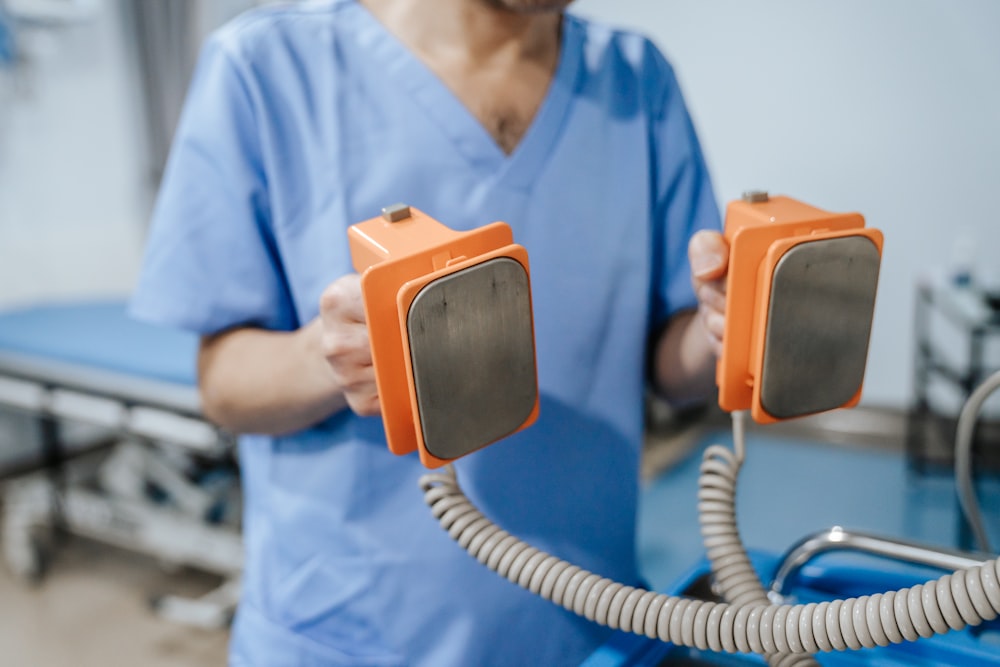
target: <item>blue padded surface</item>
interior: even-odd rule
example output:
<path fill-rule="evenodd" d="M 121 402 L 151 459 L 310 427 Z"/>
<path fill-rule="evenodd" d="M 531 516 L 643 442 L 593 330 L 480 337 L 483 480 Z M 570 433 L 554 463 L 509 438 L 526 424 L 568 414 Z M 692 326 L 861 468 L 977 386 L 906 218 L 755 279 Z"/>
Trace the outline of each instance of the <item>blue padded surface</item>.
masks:
<path fill-rule="evenodd" d="M 198 339 L 195 334 L 158 327 L 133 320 L 126 314 L 126 303 L 119 301 L 53 304 L 0 312 L 0 352 L 35 356 L 49 360 L 78 364 L 103 370 L 190 386 L 196 385 L 196 358 Z"/>

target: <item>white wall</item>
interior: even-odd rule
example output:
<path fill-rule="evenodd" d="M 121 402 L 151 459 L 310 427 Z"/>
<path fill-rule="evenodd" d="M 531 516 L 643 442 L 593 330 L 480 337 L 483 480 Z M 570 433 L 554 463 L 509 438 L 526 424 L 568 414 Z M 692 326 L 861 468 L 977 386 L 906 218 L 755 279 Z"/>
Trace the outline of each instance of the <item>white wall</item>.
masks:
<path fill-rule="evenodd" d="M 130 25 L 121 11 L 123 0 L 92 0 L 80 3 L 83 18 L 56 27 L 38 28 L 36 19 L 20 31 L 26 63 L 13 74 L 0 68 L 0 307 L 94 297 L 126 297 L 137 277 L 153 193 L 144 112 L 137 76 L 137 56 L 125 34 Z M 190 0 L 196 33 L 203 35 L 239 11 L 254 4 L 253 0 Z M 45 11 L 51 4 L 21 0 L 10 4 L 11 9 L 28 13 Z"/>
<path fill-rule="evenodd" d="M 0 305 L 97 295 L 126 294 L 137 272 L 146 206 L 143 194 L 142 136 L 130 91 L 124 41 L 113 13 L 103 10 L 84 23 L 53 30 L 33 30 L 22 34 L 27 61 L 14 82 L 6 76 L 0 130 Z"/>
<path fill-rule="evenodd" d="M 866 403 L 904 407 L 910 399 L 914 283 L 921 272 L 948 263 L 957 233 L 975 238 L 979 272 L 999 277 L 1000 220 L 996 198 L 1000 183 L 1000 3 L 993 0 L 856 0 L 770 0 L 761 3 L 736 0 L 578 0 L 574 11 L 614 24 L 641 29 L 665 51 L 677 71 L 706 151 L 720 204 L 753 187 L 786 194 L 832 211 L 859 211 L 886 235 L 886 243 L 864 399 Z"/>

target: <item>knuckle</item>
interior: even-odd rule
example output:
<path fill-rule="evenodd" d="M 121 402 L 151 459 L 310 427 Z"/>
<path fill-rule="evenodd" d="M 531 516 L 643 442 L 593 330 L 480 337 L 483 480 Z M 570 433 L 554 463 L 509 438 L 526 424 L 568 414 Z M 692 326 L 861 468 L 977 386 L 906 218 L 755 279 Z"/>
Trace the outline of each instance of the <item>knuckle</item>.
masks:
<path fill-rule="evenodd" d="M 370 360 L 370 347 L 366 330 L 364 326 L 352 325 L 348 323 L 335 323 L 327 326 L 321 339 L 322 350 L 328 359 L 332 358 L 350 360 L 361 366 L 368 364 Z"/>
<path fill-rule="evenodd" d="M 360 284 L 354 275 L 349 274 L 335 280 L 328 285 L 323 291 L 320 296 L 320 304 L 321 312 L 335 312 L 341 310 L 351 303 L 355 296 L 360 290 Z"/>
<path fill-rule="evenodd" d="M 345 341 L 343 336 L 336 333 L 327 331 L 322 338 L 322 348 L 324 356 L 331 361 L 335 361 L 345 356 L 348 350 L 348 346 Z"/>
<path fill-rule="evenodd" d="M 321 294 L 320 299 L 320 309 L 322 313 L 327 313 L 336 311 L 342 302 L 343 298 L 343 291 L 338 282 L 334 282 L 327 286 Z"/>
<path fill-rule="evenodd" d="M 323 333 L 323 350 L 327 356 L 340 356 L 348 348 L 344 340 L 344 336 L 334 329 L 330 329 Z"/>
<path fill-rule="evenodd" d="M 319 303 L 321 319 L 325 322 L 334 324 L 341 323 L 348 324 L 365 323 L 365 316 L 360 284 L 357 276 L 352 274 L 343 277 L 327 286 L 320 296 Z"/>

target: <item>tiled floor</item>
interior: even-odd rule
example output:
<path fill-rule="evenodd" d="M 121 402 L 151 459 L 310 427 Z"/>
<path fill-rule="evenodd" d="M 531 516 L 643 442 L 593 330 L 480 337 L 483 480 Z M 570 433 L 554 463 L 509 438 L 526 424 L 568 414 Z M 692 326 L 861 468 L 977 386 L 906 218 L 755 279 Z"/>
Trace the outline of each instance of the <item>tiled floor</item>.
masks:
<path fill-rule="evenodd" d="M 196 595 L 212 588 L 217 583 L 213 578 L 190 571 L 167 573 L 152 560 L 81 539 L 73 539 L 58 550 L 47 577 L 37 586 L 30 586 L 13 578 L 6 568 L 0 567 L 0 661 L 6 667 L 117 667 L 203 667 L 224 665 L 227 635 L 225 631 L 203 631 L 178 626 L 159 619 L 150 610 L 149 601 L 151 597 L 167 591 L 176 594 Z"/>

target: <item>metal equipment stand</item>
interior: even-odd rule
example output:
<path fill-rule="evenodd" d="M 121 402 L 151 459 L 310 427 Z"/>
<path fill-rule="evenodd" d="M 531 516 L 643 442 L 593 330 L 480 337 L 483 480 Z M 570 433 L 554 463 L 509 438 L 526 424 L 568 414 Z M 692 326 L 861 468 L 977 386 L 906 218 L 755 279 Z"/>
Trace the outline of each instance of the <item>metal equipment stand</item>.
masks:
<path fill-rule="evenodd" d="M 921 283 L 917 290 L 915 317 L 916 344 L 913 406 L 909 414 L 907 438 L 907 459 L 910 466 L 919 472 L 925 472 L 929 466 L 938 465 L 951 466 L 953 453 L 949 447 L 943 451 L 934 451 L 933 431 L 940 428 L 943 418 L 931 404 L 929 393 L 931 383 L 936 380 L 943 380 L 957 390 L 959 399 L 964 401 L 992 369 L 987 365 L 984 356 L 985 345 L 989 339 L 1000 336 L 1000 308 L 995 307 L 986 294 L 973 287 L 937 287 Z M 933 318 L 940 318 L 942 323 L 950 324 L 966 342 L 966 362 L 957 367 L 943 355 L 940 343 L 933 339 Z M 940 439 L 951 444 L 954 434 L 953 421 L 950 421 Z"/>
<path fill-rule="evenodd" d="M 954 463 L 954 441 L 956 417 L 944 415 L 931 404 L 930 389 L 933 382 L 942 381 L 955 390 L 960 401 L 964 401 L 992 370 L 985 358 L 986 345 L 992 338 L 1000 339 L 1000 305 L 987 294 L 973 286 L 934 286 L 924 283 L 918 286 L 915 316 L 916 344 L 913 405 L 908 415 L 906 443 L 907 464 L 914 473 L 923 475 L 938 469 L 950 472 Z M 954 359 L 948 360 L 935 333 L 937 325 L 948 324 L 959 333 L 966 346 L 965 363 L 957 365 Z M 975 468 L 1000 470 L 1000 455 L 983 447 L 987 439 L 980 425 L 973 450 L 978 464 Z M 972 534 L 967 521 L 960 517 L 956 537 L 958 547 L 966 549 L 972 547 Z"/>

